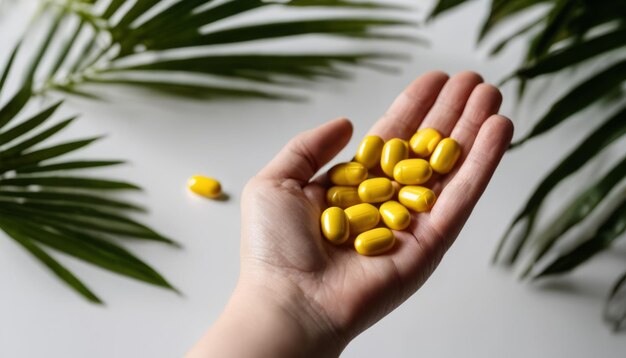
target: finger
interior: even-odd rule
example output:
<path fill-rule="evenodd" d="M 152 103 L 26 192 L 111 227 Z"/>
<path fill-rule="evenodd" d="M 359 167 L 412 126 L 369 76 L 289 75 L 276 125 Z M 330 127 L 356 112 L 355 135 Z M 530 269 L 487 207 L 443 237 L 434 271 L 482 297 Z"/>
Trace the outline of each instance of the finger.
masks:
<path fill-rule="evenodd" d="M 292 139 L 287 144 L 272 160 L 268 165 L 259 172 L 258 176 L 273 179 L 294 179 L 304 186 L 318 170 L 335 156 L 348 142 L 352 134 L 352 125 L 348 119 L 340 118 L 324 124 L 316 128 L 300 134 Z"/>
<path fill-rule="evenodd" d="M 396 138 L 408 139 L 417 129 L 420 123 L 431 108 L 444 85 L 448 80 L 448 75 L 442 72 L 434 71 L 425 74 L 419 77 L 415 80 L 398 96 L 384 115 L 373 125 L 368 134 L 381 136 L 384 140 Z"/>
<path fill-rule="evenodd" d="M 471 148 L 482 125 L 490 116 L 497 113 L 502 102 L 502 96 L 499 90 L 493 85 L 483 83 L 476 86 L 472 92 L 461 117 L 456 124 L 450 136 L 458 142 L 463 150 L 458 162 L 462 163 Z"/>
<path fill-rule="evenodd" d="M 476 86 L 472 92 L 461 117 L 457 122 L 450 136 L 456 140 L 459 144 L 461 149 L 461 154 L 453 171 L 442 177 L 441 175 L 434 175 L 426 185 L 438 194 L 442 189 L 454 176 L 461 166 L 468 154 L 483 123 L 492 115 L 498 112 L 502 99 L 500 92 L 497 88 L 489 84 L 482 83 Z"/>
<path fill-rule="evenodd" d="M 457 236 L 486 187 L 503 155 L 509 146 L 513 132 L 513 126 L 511 120 L 499 115 L 493 115 L 487 119 L 480 129 L 469 154 L 457 173 L 443 189 L 430 214 L 432 227 L 444 238 L 451 241 L 444 244 L 447 248 L 453 239 Z"/>
<path fill-rule="evenodd" d="M 466 71 L 453 76 L 445 85 L 433 106 L 421 124 L 419 128 L 433 128 L 439 131 L 444 137 L 449 136 L 456 123 L 462 114 L 469 98 L 475 87 L 484 81 L 482 77 L 475 72 Z"/>

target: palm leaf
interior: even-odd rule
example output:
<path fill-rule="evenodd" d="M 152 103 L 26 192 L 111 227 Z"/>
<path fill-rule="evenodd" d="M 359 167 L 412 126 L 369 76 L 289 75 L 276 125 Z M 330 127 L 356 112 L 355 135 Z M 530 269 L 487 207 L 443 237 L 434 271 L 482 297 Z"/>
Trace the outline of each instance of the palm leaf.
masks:
<path fill-rule="evenodd" d="M 497 260 L 505 243 L 517 225 L 522 225 L 521 234 L 518 238 L 518 241 L 508 262 L 512 263 L 516 260 L 524 245 L 527 241 L 534 226 L 535 221 L 543 202 L 548 195 L 560 182 L 579 169 L 603 149 L 626 133 L 626 107 L 613 116 L 591 134 L 554 169 L 543 179 L 526 203 L 524 207 L 515 218 L 507 231 L 504 235 L 496 252 L 494 260 Z"/>
<path fill-rule="evenodd" d="M 501 0 L 492 0 L 491 7 L 488 17 L 483 23 L 482 27 L 479 34 L 479 41 L 481 41 L 495 26 L 508 19 L 520 13 L 538 5 L 552 0 L 519 0 L 515 1 Z"/>
<path fill-rule="evenodd" d="M 593 212 L 596 207 L 606 198 L 614 187 L 621 182 L 626 175 L 626 157 L 625 157 L 616 165 L 602 178 L 588 188 L 568 203 L 565 207 L 552 221 L 549 228 L 543 234 L 539 235 L 535 248 L 536 252 L 523 274 L 524 278 L 530 271 L 559 240 L 571 228 L 582 221 Z"/>
<path fill-rule="evenodd" d="M 201 99 L 231 98 L 242 99 L 286 99 L 297 100 L 302 98 L 293 95 L 270 91 L 266 91 L 244 88 L 237 88 L 233 86 L 214 85 L 198 83 L 187 83 L 166 81 L 155 79 L 137 79 L 115 78 L 98 78 L 89 80 L 93 83 L 110 84 L 118 84 L 143 88 L 174 96 L 178 96 L 190 98 Z"/>
<path fill-rule="evenodd" d="M 19 155 L 3 156 L 0 165 L 0 173 L 4 173 L 11 170 L 19 171 L 22 168 L 32 166 L 46 160 L 58 157 L 84 147 L 96 141 L 100 137 L 97 137 L 64 143 L 25 153 L 20 153 Z"/>
<path fill-rule="evenodd" d="M 8 157 L 13 156 L 31 148 L 53 136 L 57 133 L 62 130 L 74 121 L 77 117 L 74 116 L 61 121 L 49 128 L 39 133 L 24 139 L 19 138 L 19 142 L 8 148 L 2 150 L 1 157 Z"/>
<path fill-rule="evenodd" d="M 36 114 L 22 123 L 6 131 L 0 133 L 0 144 L 4 145 L 38 127 L 49 118 L 53 115 L 56 110 L 61 104 L 63 102 L 59 102 Z"/>
<path fill-rule="evenodd" d="M 568 119 L 576 113 L 588 107 L 597 101 L 621 86 L 626 79 L 626 61 L 622 61 L 617 63 L 584 81 L 552 105 L 550 109 L 537 123 L 527 135 L 513 144 L 513 147 L 518 146 L 531 138 L 542 134 Z"/>
<path fill-rule="evenodd" d="M 6 187 L 20 187 L 37 186 L 53 188 L 104 190 L 137 190 L 140 188 L 133 184 L 121 181 L 80 177 L 53 176 L 47 177 L 25 177 L 17 176 L 19 177 L 2 179 L 0 185 Z"/>
<path fill-rule="evenodd" d="M 0 129 L 1 129 L 17 116 L 17 115 L 24 107 L 29 100 L 32 94 L 32 82 L 25 82 L 21 88 L 4 106 L 0 108 Z"/>
<path fill-rule="evenodd" d="M 45 165 L 41 165 L 23 166 L 16 170 L 17 173 L 24 174 L 28 173 L 29 174 L 34 173 L 56 171 L 62 171 L 82 169 L 89 169 L 93 168 L 110 166 L 122 164 L 125 162 L 118 160 L 101 161 L 86 160 L 81 161 L 72 161 L 50 164 Z"/>
<path fill-rule="evenodd" d="M 14 48 L 6 63 L 2 72 L 2 74 L 0 77 L 0 94 L 2 94 L 2 91 L 4 87 L 6 80 L 10 72 L 14 62 L 16 56 L 22 42 L 18 42 L 18 43 Z"/>
<path fill-rule="evenodd" d="M 29 236 L 16 229 L 2 217 L 0 217 L 0 225 L 2 226 L 2 230 L 28 251 L 60 279 L 85 298 L 91 302 L 100 304 L 102 303 L 101 299 L 97 296 L 80 280 L 76 276 L 48 254 L 32 241 Z"/>
<path fill-rule="evenodd" d="M 553 44 L 565 37 L 567 37 L 567 34 L 563 34 L 564 30 L 571 19 L 572 16 L 579 7 L 578 5 L 578 1 L 566 0 L 556 0 L 554 6 L 546 18 L 546 25 L 533 41 L 528 51 L 527 59 L 538 58 L 546 54 Z"/>
<path fill-rule="evenodd" d="M 606 249 L 626 231 L 626 196 L 624 196 L 622 202 L 603 223 L 601 223 L 597 231 L 583 238 L 581 243 L 569 252 L 558 257 L 550 264 L 538 274 L 534 278 L 568 272 L 582 264 L 598 253 Z"/>
<path fill-rule="evenodd" d="M 564 68 L 578 64 L 593 57 L 599 56 L 607 52 L 622 48 L 626 45 L 626 28 L 619 28 L 615 30 L 588 40 L 576 43 L 561 50 L 556 51 L 540 59 L 536 63 L 519 69 L 515 74 L 516 76 L 528 79 L 562 70 Z"/>
<path fill-rule="evenodd" d="M 173 288 L 160 274 L 123 248 L 105 239 L 92 235 L 66 229 L 60 230 L 49 227 L 31 225 L 28 221 L 18 217 L 4 216 L 2 220 L 11 222 L 15 227 L 19 227 L 21 231 L 31 239 L 49 247 L 105 269 L 155 285 L 167 288 Z"/>
<path fill-rule="evenodd" d="M 433 18 L 464 3 L 468 1 L 469 0 L 440 0 L 436 5 L 430 15 L 430 18 Z"/>
<path fill-rule="evenodd" d="M 309 35 L 364 39 L 386 39 L 415 41 L 417 37 L 386 32 L 387 29 L 412 27 L 412 22 L 399 19 L 399 14 L 381 15 L 380 10 L 395 12 L 404 8 L 380 2 L 367 2 L 334 0 L 314 1 L 306 0 L 276 1 L 251 0 L 245 1 L 232 0 L 219 3 L 209 0 L 181 0 L 164 7 L 158 0 L 138 1 L 128 8 L 122 8 L 123 1 L 113 1 L 100 13 L 86 4 L 80 12 L 72 7 L 63 9 L 63 22 L 77 16 L 81 22 L 68 34 L 56 58 L 50 76 L 44 78 L 44 90 L 57 90 L 81 95 L 80 85 L 86 83 L 104 84 L 111 83 L 144 87 L 161 92 L 191 97 L 210 98 L 225 97 L 292 98 L 277 91 L 281 88 L 252 88 L 214 82 L 205 84 L 182 82 L 176 77 L 181 73 L 192 73 L 263 82 L 270 85 L 285 84 L 275 78 L 288 77 L 309 81 L 320 77 L 341 78 L 349 74 L 347 65 L 363 65 L 378 69 L 386 67 L 370 65 L 371 60 L 390 61 L 398 56 L 383 56 L 383 52 L 357 53 L 312 53 L 290 54 L 228 53 L 224 55 L 192 55 L 189 50 L 207 51 L 215 46 L 283 39 Z M 270 22 L 250 23 L 204 31 L 207 26 L 220 23 L 270 7 L 283 7 L 304 15 L 312 11 L 341 9 L 346 16 L 301 18 L 297 20 L 277 19 Z M 73 61 L 67 56 L 74 46 L 88 55 Z M 154 70 L 166 75 L 166 79 L 154 80 Z M 56 74 L 64 69 L 69 73 L 65 78 L 56 78 Z M 91 36 L 82 40 L 80 33 L 90 31 Z M 132 70 L 132 77 L 120 69 Z M 58 33 L 57 27 L 52 26 L 51 33 Z M 173 53 L 179 57 L 175 60 L 170 59 Z M 112 20 L 113 16 L 121 18 L 117 21 Z"/>
<path fill-rule="evenodd" d="M 0 229 L 29 252 L 69 286 L 91 302 L 98 303 L 103 302 L 85 284 L 48 253 L 47 249 L 59 251 L 110 271 L 168 289 L 174 289 L 159 273 L 120 246 L 112 242 L 111 238 L 131 237 L 158 241 L 172 244 L 173 242 L 146 226 L 126 216 L 124 211 L 141 209 L 136 205 L 94 194 L 95 191 L 128 190 L 140 189 L 136 185 L 109 179 L 72 176 L 52 176 L 48 173 L 61 171 L 70 173 L 87 168 L 104 167 L 121 164 L 123 161 L 57 161 L 64 156 L 78 151 L 94 142 L 98 137 L 67 142 L 37 149 L 33 148 L 53 137 L 71 123 L 73 118 L 60 122 L 42 131 L 38 130 L 45 122 L 50 121 L 61 104 L 59 101 L 40 110 L 30 117 L 20 120 L 18 115 L 28 106 L 32 93 L 29 81 L 0 109 L 3 127 L 15 121 L 15 125 L 0 132 Z"/>
<path fill-rule="evenodd" d="M 614 331 L 620 330 L 626 320 L 626 297 L 625 293 L 626 283 L 626 272 L 615 283 L 610 293 L 606 303 L 604 315 L 606 320 L 613 326 Z"/>
<path fill-rule="evenodd" d="M 59 9 L 50 9 L 52 6 L 46 2 L 43 6 L 45 10 L 49 8 L 52 13 L 53 19 L 47 32 L 45 32 L 45 36 L 34 56 L 31 57 L 30 65 L 28 67 L 25 77 L 25 83 L 33 82 L 37 71 L 40 67 L 39 66 L 46 53 L 53 38 L 56 34 L 60 26 L 63 19 L 64 12 Z"/>
<path fill-rule="evenodd" d="M 491 48 L 490 55 L 494 56 L 499 54 L 514 40 L 527 34 L 532 30 L 537 28 L 544 21 L 543 17 L 531 22 L 527 25 L 521 28 L 512 34 L 502 39 Z"/>
<path fill-rule="evenodd" d="M 266 83 L 276 83 L 276 75 L 288 75 L 295 78 L 309 80 L 321 77 L 341 76 L 342 72 L 332 68 L 332 63 L 338 63 L 350 65 L 363 65 L 380 58 L 392 58 L 392 56 L 385 56 L 378 54 L 366 54 L 344 55 L 333 54 L 319 55 L 296 54 L 292 55 L 260 54 L 244 54 L 242 55 L 214 55 L 191 58 L 164 60 L 154 63 L 126 65 L 111 69 L 106 72 L 125 71 L 166 71 L 199 73 L 237 79 L 244 79 Z"/>
<path fill-rule="evenodd" d="M 546 114 L 538 120 L 530 132 L 515 143 L 514 147 L 534 137 L 554 129 L 577 114 L 598 103 L 609 104 L 622 89 L 626 81 L 626 64 L 622 55 L 626 49 L 626 2 L 605 0 L 596 1 L 542 0 L 509 1 L 503 0 L 491 0 L 491 12 L 483 24 L 479 40 L 501 23 L 539 4 L 547 4 L 547 12 L 539 13 L 536 18 L 499 41 L 491 51 L 496 54 L 512 41 L 524 35 L 528 42 L 526 57 L 522 59 L 520 67 L 504 80 L 519 79 L 520 96 L 527 87 L 527 82 L 541 76 L 551 75 L 566 71 L 593 60 L 601 69 L 583 81 L 572 85 L 572 89 L 554 103 Z M 625 175 L 626 159 L 622 158 L 605 176 L 579 193 L 550 223 L 547 230 L 540 234 L 533 244 L 532 255 L 522 275 L 535 271 L 542 275 L 564 273 L 582 264 L 599 252 L 607 248 L 622 230 L 623 212 L 616 211 L 609 221 L 599 224 L 600 230 L 587 238 L 578 246 L 568 253 L 561 255 L 547 267 L 540 267 L 542 260 L 573 226 L 587 219 L 599 204 L 614 197 L 611 190 L 620 183 Z M 519 255 L 529 242 L 535 221 L 544 200 L 563 179 L 574 173 L 606 146 L 626 135 L 626 108 L 621 108 L 614 117 L 598 128 L 545 177 L 508 228 L 497 248 L 495 258 L 499 258 L 505 245 L 512 247 L 512 253 L 506 263 L 511 264 L 517 262 Z M 626 301 L 622 299 L 618 312 L 613 312 L 608 320 L 620 328 L 626 317 Z M 513 232 L 521 232 L 515 243 L 509 243 Z M 623 288 L 626 277 L 615 285 Z M 607 312 L 613 296 L 614 291 L 607 305 Z"/>
<path fill-rule="evenodd" d="M 75 204 L 79 203 L 86 206 L 105 207 L 116 209 L 122 209 L 138 211 L 145 211 L 145 209 L 135 204 L 119 200 L 94 195 L 71 192 L 64 192 L 50 191 L 43 189 L 38 191 L 18 190 L 10 190 L 4 189 L 0 191 L 0 200 L 13 200 L 22 201 L 26 200 L 35 203 L 42 202 L 65 203 Z"/>

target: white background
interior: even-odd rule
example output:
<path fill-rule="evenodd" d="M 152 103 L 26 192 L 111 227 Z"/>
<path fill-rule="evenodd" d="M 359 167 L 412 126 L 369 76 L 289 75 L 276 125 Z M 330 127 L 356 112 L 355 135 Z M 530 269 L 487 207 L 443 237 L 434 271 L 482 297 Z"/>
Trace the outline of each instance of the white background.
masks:
<path fill-rule="evenodd" d="M 361 137 L 403 87 L 422 72 L 436 68 L 452 73 L 467 69 L 479 71 L 488 82 L 498 82 L 515 66 L 523 48 L 517 44 L 496 60 L 486 58 L 484 47 L 475 48 L 477 27 L 487 10 L 487 1 L 477 1 L 416 31 L 431 42 L 430 46 L 393 45 L 412 54 L 411 60 L 400 63 L 401 73 L 389 75 L 359 69 L 353 81 L 325 81 L 310 87 L 310 101 L 303 103 L 248 101 L 207 102 L 176 99 L 123 88 L 97 88 L 109 98 L 108 103 L 71 98 L 63 109 L 67 113 L 83 113 L 82 119 L 69 129 L 66 138 L 107 133 L 108 137 L 84 151 L 81 157 L 129 159 L 130 164 L 103 173 L 136 182 L 143 186 L 146 192 L 130 197 L 149 206 L 150 214 L 139 218 L 185 246 L 179 250 L 156 244 L 134 242 L 127 246 L 158 269 L 183 292 L 182 296 L 99 270 L 62 255 L 56 255 L 94 289 L 106 302 L 105 307 L 90 305 L 49 274 L 45 268 L 9 239 L 0 234 L 0 357 L 180 357 L 218 316 L 235 284 L 238 273 L 240 191 L 247 180 L 293 135 L 337 116 L 347 116 L 355 122 L 355 139 Z M 624 334 L 613 335 L 601 319 L 602 305 L 612 283 L 624 269 L 625 247 L 602 255 L 570 276 L 537 284 L 518 281 L 513 271 L 489 264 L 498 239 L 540 178 L 596 124 L 587 113 L 554 132 L 508 154 L 460 237 L 426 285 L 397 310 L 355 339 L 344 352 L 343 357 L 591 357 L 623 357 L 626 351 Z M 515 106 L 514 85 L 502 88 L 506 98 L 501 112 L 515 120 L 517 138 L 530 128 L 531 121 L 546 111 L 547 100 L 563 92 L 558 80 L 546 83 L 546 91 Z M 550 212 L 598 171 L 605 170 L 625 147 L 623 141 L 606 150 L 599 161 L 560 187 L 545 211 Z M 198 172 L 219 178 L 231 199 L 225 202 L 207 201 L 191 195 L 185 189 L 186 178 Z M 26 21 L 11 15 L 0 20 L 0 49 L 3 59 L 18 33 L 15 25 Z M 349 159 L 358 142 L 354 139 L 338 159 Z M 421 19 L 431 5 L 416 10 Z"/>

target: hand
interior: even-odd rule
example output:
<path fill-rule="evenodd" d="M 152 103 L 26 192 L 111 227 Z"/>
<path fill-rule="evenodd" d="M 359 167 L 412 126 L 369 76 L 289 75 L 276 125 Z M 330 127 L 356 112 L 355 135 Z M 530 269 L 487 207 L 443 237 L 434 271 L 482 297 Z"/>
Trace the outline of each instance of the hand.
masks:
<path fill-rule="evenodd" d="M 457 140 L 462 148 L 462 154 L 453 173 L 435 178 L 429 185 L 439 197 L 431 212 L 413 213 L 412 224 L 404 231 L 394 231 L 397 240 L 394 249 L 380 256 L 368 257 L 358 255 L 350 244 L 335 246 L 326 241 L 320 234 L 320 214 L 326 208 L 324 174 L 312 181 L 313 176 L 347 144 L 352 134 L 352 125 L 345 119 L 338 119 L 295 137 L 245 188 L 242 203 L 241 271 L 238 286 L 224 314 L 193 353 L 213 352 L 217 356 L 338 356 L 350 340 L 394 309 L 414 293 L 429 277 L 459 233 L 485 188 L 511 140 L 513 127 L 509 120 L 497 114 L 502 97 L 495 87 L 483 83 L 479 75 L 468 71 L 449 78 L 442 72 L 430 72 L 417 79 L 397 98 L 388 111 L 369 131 L 387 140 L 396 137 L 408 140 L 418 128 L 431 127 Z M 238 337 L 229 343 L 232 333 Z"/>

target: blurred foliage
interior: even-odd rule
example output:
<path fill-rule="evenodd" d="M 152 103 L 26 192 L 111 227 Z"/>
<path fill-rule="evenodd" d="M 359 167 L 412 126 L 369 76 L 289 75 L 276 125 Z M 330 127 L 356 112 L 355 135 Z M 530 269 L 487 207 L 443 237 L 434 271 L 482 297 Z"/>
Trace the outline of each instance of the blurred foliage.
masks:
<path fill-rule="evenodd" d="M 516 1 L 492 0 L 490 12 L 484 21 L 479 36 L 480 42 L 488 35 L 501 36 L 491 52 L 494 56 L 518 39 L 527 41 L 526 55 L 507 81 L 518 80 L 520 96 L 524 95 L 528 82 L 538 78 L 567 73 L 579 66 L 593 66 L 600 69 L 580 82 L 570 81 L 569 90 L 553 103 L 545 115 L 537 119 L 531 131 L 511 146 L 516 147 L 535 137 L 554 129 L 589 108 L 610 103 L 623 88 L 626 82 L 626 2 L 605 0 L 524 0 Z M 524 262 L 522 277 L 536 278 L 567 273 L 585 263 L 599 253 L 609 249 L 614 242 L 623 237 L 626 229 L 626 191 L 618 186 L 626 176 L 626 156 L 590 185 L 583 183 L 580 191 L 551 221 L 545 230 L 533 235 L 533 230 L 544 201 L 562 181 L 589 164 L 603 149 L 624 137 L 626 133 L 626 108 L 623 101 L 617 101 L 615 113 L 607 118 L 588 118 L 599 125 L 541 181 L 502 238 L 494 259 L 510 265 Z M 605 317 L 616 329 L 624 325 L 626 318 L 626 299 L 618 294 L 626 289 L 626 280 L 623 276 L 616 284 L 608 300 Z M 495 35 L 499 26 L 514 20 L 531 9 L 537 10 L 535 17 L 507 36 Z M 569 233 L 582 225 L 590 225 L 596 229 L 593 233 L 579 233 L 574 245 L 564 250 L 557 247 Z M 468 1 L 460 0 L 440 0 L 431 16 L 436 17 Z M 612 205 L 612 211 L 603 218 L 591 217 L 601 204 Z M 511 248 L 506 257 L 506 248 Z"/>
<path fill-rule="evenodd" d="M 102 303 L 101 299 L 76 276 L 51 255 L 49 251 L 57 251 L 110 271 L 168 289 L 174 289 L 158 272 L 121 246 L 126 239 L 142 239 L 176 245 L 173 241 L 131 218 L 131 212 L 144 211 L 141 207 L 115 197 L 117 191 L 140 190 L 135 184 L 94 176 L 82 176 L 78 172 L 122 164 L 117 160 L 67 160 L 61 157 L 76 152 L 96 141 L 98 137 L 51 144 L 51 140 L 77 118 L 73 116 L 49 125 L 65 95 L 99 98 L 98 87 L 82 88 L 86 84 L 101 85 L 113 84 L 140 86 L 169 94 L 197 98 L 247 98 L 292 99 L 291 89 L 323 77 L 344 79 L 354 65 L 388 69 L 384 62 L 397 56 L 381 51 L 359 52 L 317 48 L 295 53 L 237 49 L 231 45 L 259 42 L 258 48 L 270 47 L 264 41 L 299 38 L 310 35 L 357 40 L 415 40 L 415 38 L 384 32 L 389 28 L 408 28 L 412 23 L 400 19 L 401 9 L 388 4 L 340 0 L 242 1 L 184 0 L 174 1 L 144 0 L 46 0 L 42 2 L 26 33 L 0 66 L 0 99 L 6 99 L 0 106 L 0 228 L 63 281 L 91 302 Z M 288 20 L 258 21 L 257 10 L 277 8 L 291 11 Z M 220 81 L 204 81 L 212 76 Z"/>
<path fill-rule="evenodd" d="M 169 94 L 204 98 L 229 97 L 293 98 L 289 88 L 295 85 L 302 87 L 306 82 L 324 77 L 331 78 L 345 78 L 354 65 L 368 66 L 383 70 L 391 68 L 380 62 L 403 57 L 381 51 L 360 52 L 332 50 L 317 48 L 288 52 L 294 45 L 285 45 L 280 53 L 269 50 L 244 50 L 245 46 L 269 46 L 274 41 L 303 39 L 308 36 L 365 40 L 375 39 L 413 41 L 417 38 L 389 33 L 390 29 L 411 26 L 410 22 L 400 19 L 398 8 L 390 4 L 336 0 L 315 1 L 311 0 L 248 0 L 244 1 L 188 0 L 175 1 L 143 0 L 135 2 L 112 0 L 99 12 L 90 0 L 45 1 L 47 11 L 55 16 L 50 34 L 63 38 L 65 44 L 56 56 L 55 65 L 44 79 L 43 88 L 88 95 L 77 88 L 84 84 L 119 84 L 139 86 Z M 280 7 L 292 15 L 279 17 L 273 21 L 267 16 L 259 17 L 262 11 Z M 72 58 L 71 52 L 78 50 L 83 54 L 79 59 Z"/>

